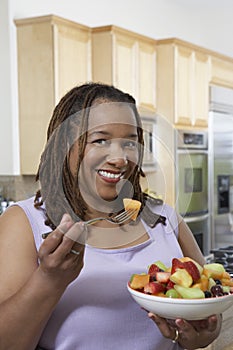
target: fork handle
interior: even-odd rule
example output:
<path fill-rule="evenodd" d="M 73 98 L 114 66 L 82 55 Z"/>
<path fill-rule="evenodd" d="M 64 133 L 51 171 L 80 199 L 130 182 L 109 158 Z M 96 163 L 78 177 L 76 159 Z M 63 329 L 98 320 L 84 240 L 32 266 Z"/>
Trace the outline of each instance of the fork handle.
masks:
<path fill-rule="evenodd" d="M 106 218 L 102 218 L 98 217 L 100 218 L 91 219 L 87 221 L 83 221 L 84 224 L 87 225 L 92 225 L 96 223 L 97 222 L 104 220 L 106 220 Z M 42 238 L 45 239 L 47 238 L 49 234 L 53 232 L 54 231 L 50 231 L 46 233 L 44 233 L 42 234 Z"/>
<path fill-rule="evenodd" d="M 104 220 L 106 220 L 106 218 L 94 218 L 96 219 L 91 219 L 87 221 L 82 222 L 86 225 L 92 225 L 96 223 L 97 222 Z"/>

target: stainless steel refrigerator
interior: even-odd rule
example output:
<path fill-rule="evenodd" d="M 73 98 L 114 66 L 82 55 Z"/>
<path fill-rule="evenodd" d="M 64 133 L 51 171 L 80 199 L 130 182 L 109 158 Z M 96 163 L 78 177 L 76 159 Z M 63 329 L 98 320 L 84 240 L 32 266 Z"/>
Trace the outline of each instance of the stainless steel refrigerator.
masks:
<path fill-rule="evenodd" d="M 211 242 L 212 248 L 219 248 L 233 245 L 233 90 L 225 88 L 212 86 L 210 90 L 209 141 L 209 190 L 210 224 Z"/>

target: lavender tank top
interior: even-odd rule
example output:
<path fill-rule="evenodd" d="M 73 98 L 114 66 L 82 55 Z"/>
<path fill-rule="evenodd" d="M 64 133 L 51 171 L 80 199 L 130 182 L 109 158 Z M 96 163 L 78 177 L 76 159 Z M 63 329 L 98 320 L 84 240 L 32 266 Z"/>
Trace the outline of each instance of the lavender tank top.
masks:
<path fill-rule="evenodd" d="M 153 211 L 166 217 L 166 225 L 159 223 L 152 229 L 143 222 L 150 239 L 143 243 L 132 247 L 117 249 L 100 249 L 86 246 L 84 260 L 84 267 L 78 278 L 69 285 L 56 307 L 49 320 L 39 342 L 40 347 L 47 350 L 124 350 L 177 350 L 182 348 L 177 343 L 173 344 L 171 340 L 163 337 L 154 322 L 149 319 L 146 312 L 133 300 L 127 289 L 127 282 L 132 274 L 145 272 L 148 265 L 154 261 L 160 260 L 170 267 L 172 258 L 183 256 L 182 252 L 177 240 L 178 232 L 176 215 L 172 208 L 166 205 L 153 207 Z M 41 233 L 48 232 L 48 227 L 44 225 L 44 215 L 42 211 L 34 208 L 33 198 L 15 203 L 24 210 L 31 225 L 37 250 L 42 243 Z"/>

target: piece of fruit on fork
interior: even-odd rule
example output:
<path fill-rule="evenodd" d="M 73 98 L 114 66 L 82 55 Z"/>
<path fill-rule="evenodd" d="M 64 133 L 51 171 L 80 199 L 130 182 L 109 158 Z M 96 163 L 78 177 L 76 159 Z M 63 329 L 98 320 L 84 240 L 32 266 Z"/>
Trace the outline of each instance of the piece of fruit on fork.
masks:
<path fill-rule="evenodd" d="M 137 218 L 139 211 L 141 207 L 141 203 L 140 201 L 128 198 L 124 198 L 123 201 L 124 207 L 126 211 L 134 211 L 134 213 L 132 217 L 132 221 L 133 220 L 135 221 Z"/>

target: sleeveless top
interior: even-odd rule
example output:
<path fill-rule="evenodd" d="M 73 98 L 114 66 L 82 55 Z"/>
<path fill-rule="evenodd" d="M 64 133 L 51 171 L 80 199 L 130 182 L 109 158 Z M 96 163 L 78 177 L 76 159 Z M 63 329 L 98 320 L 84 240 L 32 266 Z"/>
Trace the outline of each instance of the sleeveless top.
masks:
<path fill-rule="evenodd" d="M 39 348 L 50 350 L 110 350 L 175 350 L 182 349 L 178 343 L 173 344 L 171 340 L 163 337 L 155 324 L 132 298 L 127 289 L 127 283 L 133 273 L 142 273 L 147 271 L 147 266 L 157 260 L 161 260 L 165 265 L 170 266 L 173 257 L 179 257 L 183 255 L 177 239 L 178 235 L 178 228 L 177 217 L 173 209 L 165 204 L 152 208 L 153 211 L 166 217 L 166 225 L 159 223 L 152 229 L 142 221 L 150 240 L 132 247 L 116 249 L 100 249 L 86 245 L 84 259 L 84 267 L 78 277 L 68 286 L 53 312 L 41 336 L 39 343 Z M 24 211 L 30 223 L 33 233 L 37 250 L 43 242 L 41 234 L 49 231 L 49 227 L 44 224 L 44 214 L 42 210 L 34 208 L 34 197 L 17 203 Z"/>

